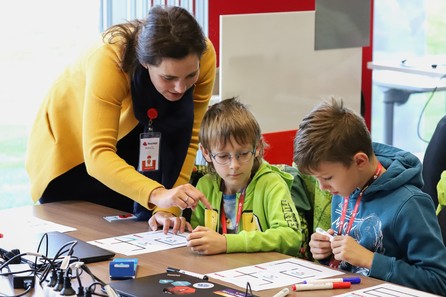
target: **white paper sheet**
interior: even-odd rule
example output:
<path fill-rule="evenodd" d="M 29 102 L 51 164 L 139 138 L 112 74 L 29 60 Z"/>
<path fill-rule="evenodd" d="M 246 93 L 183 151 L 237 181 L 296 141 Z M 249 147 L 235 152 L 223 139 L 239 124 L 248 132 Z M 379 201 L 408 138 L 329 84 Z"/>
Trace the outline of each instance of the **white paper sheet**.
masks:
<path fill-rule="evenodd" d="M 187 242 L 186 237 L 190 233 L 186 232 L 179 234 L 174 234 L 170 230 L 168 234 L 164 234 L 162 230 L 145 232 L 133 234 L 90 241 L 88 243 L 122 254 L 129 256 L 169 249 L 186 246 Z"/>
<path fill-rule="evenodd" d="M 269 289 L 279 288 L 289 286 L 293 284 L 300 283 L 306 280 L 331 277 L 345 273 L 327 267 L 296 258 L 290 258 L 249 266 L 241 267 L 234 269 L 207 274 L 209 277 L 231 283 L 240 287 L 245 288 L 248 281 L 250 283 L 252 290 L 259 291 Z"/>

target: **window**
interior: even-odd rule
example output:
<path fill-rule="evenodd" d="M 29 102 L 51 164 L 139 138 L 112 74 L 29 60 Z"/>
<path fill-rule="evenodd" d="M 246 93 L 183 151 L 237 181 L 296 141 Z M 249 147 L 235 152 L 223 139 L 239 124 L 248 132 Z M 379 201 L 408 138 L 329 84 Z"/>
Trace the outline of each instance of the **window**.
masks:
<path fill-rule="evenodd" d="M 402 60 L 406 58 L 437 54 L 446 54 L 446 35 L 443 33 L 446 27 L 446 20 L 443 14 L 446 8 L 446 2 L 442 0 L 374 0 L 373 60 L 390 59 Z M 446 92 L 436 92 L 429 101 L 431 93 L 412 94 L 406 103 L 395 107 L 394 112 L 394 126 L 393 145 L 414 153 L 422 157 L 428 142 L 438 122 L 446 112 Z M 383 91 L 377 87 L 373 85 L 372 94 L 372 137 L 374 141 L 383 142 Z M 426 105 L 425 111 L 421 115 L 421 110 Z M 420 128 L 418 136 L 418 120 Z"/>
<path fill-rule="evenodd" d="M 0 90 L 0 102 L 3 107 L 0 111 L 0 199 L 2 208 L 6 208 L 30 204 L 32 203 L 29 192 L 29 182 L 24 166 L 27 138 L 28 132 L 45 93 L 56 76 L 68 62 L 81 49 L 99 33 L 99 0 L 43 0 L 35 1 L 1 1 L 0 6 L 0 24 L 3 29 L 2 44 L 0 51 L 0 74 L 3 80 Z"/>
<path fill-rule="evenodd" d="M 199 22 L 207 33 L 207 1 L 186 1 L 98 0 L 41 0 L 37 1 L 24 0 L 20 1 L 0 1 L 0 24 L 3 29 L 2 42 L 0 49 L 0 74 L 3 80 L 0 90 L 0 102 L 2 107 L 0 111 L 0 191 L 0 209 L 32 204 L 29 189 L 29 182 L 24 165 L 28 133 L 38 109 L 45 94 L 56 77 L 72 59 L 76 58 L 81 51 L 97 38 L 102 30 L 113 24 L 136 18 L 141 18 L 145 16 L 150 6 L 160 4 L 179 5 L 195 13 Z"/>

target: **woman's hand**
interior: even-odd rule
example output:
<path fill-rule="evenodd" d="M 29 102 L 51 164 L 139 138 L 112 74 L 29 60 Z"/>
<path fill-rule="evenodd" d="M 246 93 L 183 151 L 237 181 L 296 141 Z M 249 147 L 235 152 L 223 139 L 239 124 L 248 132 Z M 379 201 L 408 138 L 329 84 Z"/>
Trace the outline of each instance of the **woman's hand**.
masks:
<path fill-rule="evenodd" d="M 167 208 L 175 206 L 179 207 L 181 209 L 190 208 L 194 211 L 197 206 L 199 201 L 203 203 L 206 208 L 212 209 L 211 205 L 204 195 L 200 191 L 190 184 L 184 184 L 169 190 L 164 188 L 158 188 L 152 191 L 148 202 L 162 208 Z"/>
<path fill-rule="evenodd" d="M 172 233 L 177 234 L 178 232 L 183 233 L 187 228 L 187 231 L 192 232 L 192 228 L 189 222 L 188 223 L 184 217 L 176 217 L 172 214 L 164 211 L 160 211 L 151 216 L 148 223 L 152 231 L 156 231 L 158 228 L 158 226 L 163 226 L 163 231 L 166 235 L 172 225 Z"/>
<path fill-rule="evenodd" d="M 197 226 L 187 237 L 187 246 L 191 248 L 191 250 L 200 254 L 208 255 L 224 253 L 226 252 L 226 237 L 220 234 L 215 231 L 203 226 Z"/>

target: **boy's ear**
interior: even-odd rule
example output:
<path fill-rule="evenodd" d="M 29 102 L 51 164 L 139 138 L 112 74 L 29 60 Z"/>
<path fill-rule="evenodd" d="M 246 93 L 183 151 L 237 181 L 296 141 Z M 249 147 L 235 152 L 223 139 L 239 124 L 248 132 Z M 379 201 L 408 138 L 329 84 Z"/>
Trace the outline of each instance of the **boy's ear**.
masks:
<path fill-rule="evenodd" d="M 368 155 L 362 152 L 359 152 L 355 154 L 353 158 L 354 164 L 359 168 L 364 168 L 364 167 L 369 165 L 369 160 Z"/>
<path fill-rule="evenodd" d="M 256 146 L 255 156 L 253 157 L 258 157 L 260 153 L 261 148 L 259 144 L 258 146 Z"/>
<path fill-rule="evenodd" d="M 200 144 L 199 143 L 199 147 L 205 160 L 209 163 L 213 162 L 212 161 L 212 159 L 209 151 L 206 149 Z"/>
<path fill-rule="evenodd" d="M 256 148 L 255 155 L 254 157 L 258 157 L 259 156 L 261 151 L 263 148 L 263 143 L 261 138 L 257 144 L 255 148 Z"/>

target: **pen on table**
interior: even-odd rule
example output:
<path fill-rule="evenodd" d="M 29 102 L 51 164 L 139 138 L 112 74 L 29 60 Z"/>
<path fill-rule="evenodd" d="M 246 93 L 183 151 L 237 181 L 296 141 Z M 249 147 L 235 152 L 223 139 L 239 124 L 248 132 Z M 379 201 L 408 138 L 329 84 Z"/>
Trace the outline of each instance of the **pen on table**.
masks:
<path fill-rule="evenodd" d="M 349 282 L 352 284 L 358 284 L 361 282 L 361 278 L 359 277 L 345 277 L 343 278 L 339 278 L 321 279 L 307 280 L 303 282 L 303 284 L 307 284 L 324 283 L 343 282 Z"/>
<path fill-rule="evenodd" d="M 290 292 L 288 288 L 285 288 L 283 289 L 274 295 L 272 296 L 275 297 L 283 297 L 287 296 Z"/>
<path fill-rule="evenodd" d="M 208 280 L 208 276 L 206 275 L 201 274 L 187 271 L 175 268 L 169 267 L 168 267 L 166 271 L 169 273 L 179 273 L 191 276 L 204 280 Z"/>
<path fill-rule="evenodd" d="M 332 241 L 334 238 L 334 236 L 330 234 L 325 230 L 319 227 L 317 227 L 316 230 L 317 233 L 328 236 L 330 239 L 328 240 Z"/>
<path fill-rule="evenodd" d="M 292 290 L 295 291 L 304 291 L 312 290 L 333 289 L 339 289 L 350 288 L 352 283 L 348 282 L 335 282 L 333 283 L 327 283 L 307 284 L 296 284 L 292 285 Z"/>

